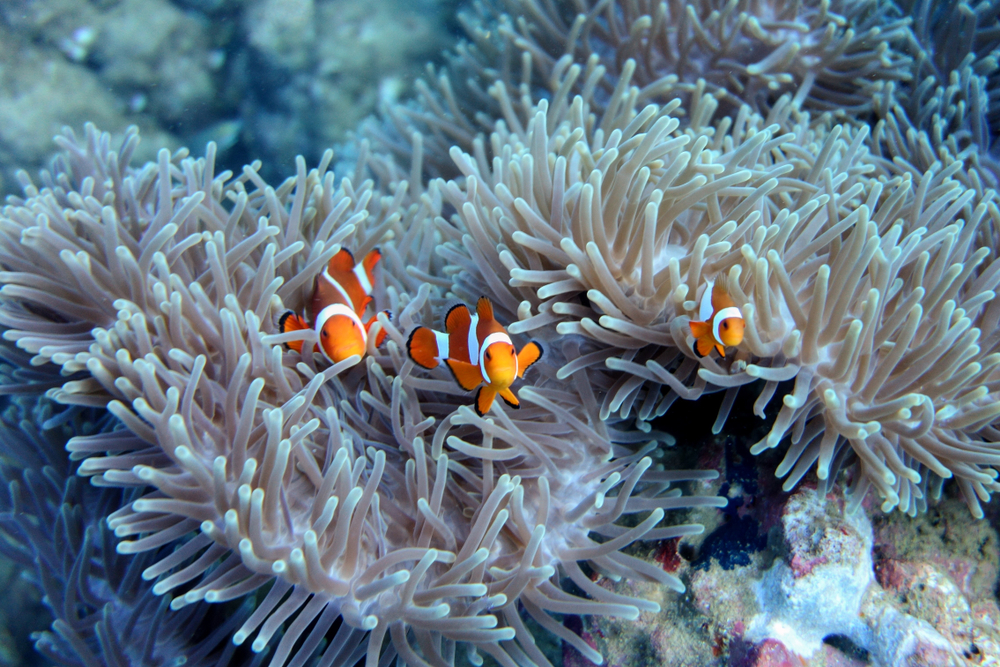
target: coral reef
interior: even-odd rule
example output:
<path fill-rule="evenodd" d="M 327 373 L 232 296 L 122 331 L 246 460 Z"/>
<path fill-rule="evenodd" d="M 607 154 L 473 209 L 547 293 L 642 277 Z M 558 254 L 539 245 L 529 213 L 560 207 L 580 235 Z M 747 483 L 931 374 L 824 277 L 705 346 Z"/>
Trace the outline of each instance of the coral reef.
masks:
<path fill-rule="evenodd" d="M 962 667 L 987 663 L 1000 657 L 995 644 L 997 542 L 995 501 L 986 506 L 987 520 L 971 521 L 962 499 L 951 496 L 913 519 L 898 512 L 886 514 L 871 502 L 848 514 L 843 492 L 835 488 L 823 498 L 809 482 L 791 494 L 783 493 L 771 471 L 781 455 L 771 450 L 754 458 L 746 445 L 767 428 L 753 423 L 750 397 L 739 397 L 725 434 L 711 434 L 712 408 L 704 404 L 717 403 L 719 396 L 708 396 L 691 405 L 676 403 L 668 414 L 678 416 L 676 435 L 689 446 L 670 449 L 663 461 L 670 467 L 689 459 L 721 471 L 719 480 L 702 482 L 703 493 L 714 489 L 731 500 L 724 510 L 694 515 L 707 526 L 705 533 L 665 541 L 641 554 L 653 559 L 688 585 L 685 596 L 661 601 L 662 612 L 631 621 L 608 618 L 586 618 L 575 628 L 612 665 L 661 664 L 721 667 L 773 667 L 779 665 L 817 667 L 897 664 L 873 646 L 879 642 L 906 647 L 907 634 L 894 638 L 871 634 L 879 625 L 867 613 L 886 615 L 886 628 L 910 628 L 934 639 L 919 649 L 926 654 L 946 638 L 949 658 L 959 654 Z M 762 613 L 760 592 L 769 571 L 783 569 L 801 574 L 802 584 L 823 585 L 822 579 L 809 576 L 827 566 L 850 571 L 852 560 L 869 564 L 854 571 L 858 581 L 869 581 L 859 608 L 866 617 L 844 625 L 857 631 L 858 635 L 827 634 L 809 658 L 790 647 L 803 638 L 792 632 L 789 645 L 775 639 L 747 636 L 752 621 Z M 599 578 L 596 583 L 617 592 L 655 591 L 645 585 Z M 949 664 L 946 659 L 922 663 L 916 642 L 899 654 L 901 665 Z M 590 665 L 568 647 L 562 661 L 568 665 Z M 822 616 L 839 617 L 838 605 L 824 607 Z M 816 625 L 817 621 L 805 615 L 792 621 Z"/>
<path fill-rule="evenodd" d="M 824 496 L 812 488 L 801 488 L 785 500 L 775 501 L 781 516 L 766 550 L 750 554 L 747 564 L 727 568 L 715 559 L 701 568 L 701 554 L 692 563 L 682 558 L 676 572 L 690 583 L 690 606 L 664 605 L 664 612 L 638 623 L 596 618 L 584 622 L 583 635 L 614 665 L 633 665 L 638 651 L 649 664 L 722 665 L 743 667 L 856 665 L 903 666 L 930 665 L 962 667 L 999 660 L 996 641 L 996 599 L 991 591 L 961 591 L 960 578 L 932 565 L 930 553 L 913 548 L 926 528 L 923 517 L 914 520 L 899 514 L 878 516 L 875 531 L 864 510 L 847 511 L 843 496 L 835 492 Z M 995 544 L 996 531 L 984 522 L 976 522 L 975 539 Z M 997 563 L 995 546 L 981 559 L 982 567 L 991 568 Z M 761 518 L 772 509 L 766 503 L 746 509 Z M 959 502 L 951 500 L 942 504 L 949 512 L 965 513 Z M 602 580 L 609 589 L 620 592 L 634 588 Z M 571 656 L 565 664 L 586 664 Z M 948 527 L 960 531 L 961 521 Z"/>

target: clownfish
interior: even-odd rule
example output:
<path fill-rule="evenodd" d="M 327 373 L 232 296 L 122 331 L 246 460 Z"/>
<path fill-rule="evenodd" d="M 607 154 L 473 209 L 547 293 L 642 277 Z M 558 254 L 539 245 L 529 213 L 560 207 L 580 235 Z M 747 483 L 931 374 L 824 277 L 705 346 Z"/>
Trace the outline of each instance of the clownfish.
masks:
<path fill-rule="evenodd" d="M 355 355 L 364 356 L 367 346 L 368 334 L 376 316 L 363 323 L 361 318 L 372 299 L 371 293 L 374 282 L 373 269 L 382 257 L 379 249 L 371 250 L 360 264 L 356 264 L 352 254 L 347 249 L 342 249 L 330 259 L 328 267 L 316 279 L 311 308 L 314 328 L 318 338 L 318 346 L 324 357 L 333 364 Z M 279 320 L 279 331 L 283 333 L 310 328 L 305 319 L 292 311 L 286 311 Z M 302 353 L 303 340 L 286 343 L 289 348 Z M 380 346 L 386 335 L 386 330 L 379 330 L 375 342 L 376 346 Z M 384 311 L 390 317 L 389 311 Z"/>
<path fill-rule="evenodd" d="M 743 341 L 745 323 L 741 311 L 724 288 L 709 281 L 702 296 L 699 311 L 700 321 L 689 321 L 691 332 L 695 339 L 694 351 L 700 356 L 707 356 L 714 346 L 720 356 L 725 357 L 725 347 L 736 347 Z"/>
<path fill-rule="evenodd" d="M 509 388 L 515 379 L 523 376 L 525 370 L 541 358 L 543 349 L 534 341 L 528 343 L 517 353 L 504 327 L 495 320 L 491 301 L 486 297 L 480 297 L 474 316 L 463 303 L 449 309 L 445 319 L 446 334 L 426 327 L 418 327 L 411 332 L 407 344 L 408 354 L 415 363 L 426 369 L 433 369 L 443 362 L 449 367 L 459 385 L 468 392 L 479 387 L 475 402 L 476 413 L 482 416 L 489 410 L 498 394 L 511 408 L 519 408 L 519 401 Z"/>

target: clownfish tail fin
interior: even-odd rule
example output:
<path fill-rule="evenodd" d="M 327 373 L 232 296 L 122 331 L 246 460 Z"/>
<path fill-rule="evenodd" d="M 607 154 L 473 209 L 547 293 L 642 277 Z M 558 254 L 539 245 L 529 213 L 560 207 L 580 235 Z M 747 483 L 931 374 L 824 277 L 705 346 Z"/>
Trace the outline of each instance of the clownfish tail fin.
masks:
<path fill-rule="evenodd" d="M 289 310 L 284 313 L 280 318 L 278 324 L 279 333 L 287 333 L 293 331 L 308 329 L 308 326 L 300 316 Z M 299 340 L 286 343 L 286 347 L 295 351 L 301 353 L 302 349 L 303 341 Z"/>
<path fill-rule="evenodd" d="M 284 312 L 279 319 L 278 324 L 279 331 L 282 333 L 286 333 L 286 324 L 290 318 L 296 317 L 294 311 L 289 310 Z"/>
<path fill-rule="evenodd" d="M 539 360 L 543 355 L 543 349 L 536 341 L 529 341 L 517 354 L 518 370 L 517 377 L 523 377 L 524 373 L 528 368 Z"/>
<path fill-rule="evenodd" d="M 418 365 L 427 369 L 432 369 L 438 366 L 438 351 L 437 340 L 434 331 L 427 327 L 417 327 L 411 332 L 407 342 L 407 351 L 411 359 Z"/>

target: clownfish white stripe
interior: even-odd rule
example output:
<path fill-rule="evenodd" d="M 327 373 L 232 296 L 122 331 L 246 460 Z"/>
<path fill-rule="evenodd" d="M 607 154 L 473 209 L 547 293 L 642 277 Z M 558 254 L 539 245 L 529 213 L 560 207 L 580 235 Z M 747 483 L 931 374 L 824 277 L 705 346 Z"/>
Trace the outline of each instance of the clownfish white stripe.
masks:
<path fill-rule="evenodd" d="M 367 345 L 367 333 L 363 324 L 354 310 L 342 304 L 332 304 L 322 309 L 316 318 L 315 325 L 315 331 L 318 338 L 322 340 L 322 330 L 328 320 L 337 315 L 343 315 L 347 316 L 353 320 L 360 330 L 363 343 Z M 324 345 L 319 345 L 320 349 L 325 357 L 332 362 L 327 353 Z"/>
<path fill-rule="evenodd" d="M 436 359 L 440 362 L 448 359 L 450 354 L 449 334 L 432 330 L 435 336 L 437 351 Z"/>
<path fill-rule="evenodd" d="M 347 306 L 353 308 L 354 304 L 347 292 L 341 284 L 330 276 L 328 269 L 324 269 L 322 276 L 326 280 L 342 295 Z"/>
<path fill-rule="evenodd" d="M 728 307 L 718 311 L 712 321 L 712 332 L 715 340 L 721 342 L 720 331 L 721 324 L 725 319 L 732 318 L 742 319 L 742 314 L 738 307 Z"/>
<path fill-rule="evenodd" d="M 469 358 L 469 363 L 475 363 L 475 360 L 479 358 L 480 354 L 480 345 L 479 345 L 477 329 L 479 318 L 479 314 L 473 314 L 470 319 L 470 323 L 468 331 L 468 342 L 467 342 Z"/>
<path fill-rule="evenodd" d="M 357 277 L 362 289 L 366 295 L 372 293 L 372 286 L 369 280 L 367 272 L 363 264 L 359 264 L 354 267 L 353 272 Z"/>
<path fill-rule="evenodd" d="M 702 295 L 700 303 L 698 319 L 706 322 L 710 320 L 714 309 L 712 303 L 712 296 L 714 285 L 714 281 L 706 281 L 706 286 Z"/>
<path fill-rule="evenodd" d="M 500 342 L 512 345 L 512 341 L 506 333 L 500 332 L 496 332 L 487 336 L 483 343 L 479 352 L 479 367 L 483 378 L 488 384 L 492 382 L 485 369 L 485 356 L 488 349 L 492 344 Z M 517 370 L 517 361 L 515 355 L 515 377 Z"/>

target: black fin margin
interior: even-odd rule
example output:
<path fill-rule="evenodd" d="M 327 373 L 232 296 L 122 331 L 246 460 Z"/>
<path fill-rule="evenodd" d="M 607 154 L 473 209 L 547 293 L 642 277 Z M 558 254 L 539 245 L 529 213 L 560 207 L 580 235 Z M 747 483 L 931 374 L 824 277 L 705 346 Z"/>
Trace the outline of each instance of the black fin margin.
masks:
<path fill-rule="evenodd" d="M 513 409 L 519 409 L 521 405 L 511 403 L 499 392 L 497 392 L 497 394 L 504 402 L 508 406 Z"/>
<path fill-rule="evenodd" d="M 477 391 L 475 397 L 473 404 L 473 408 L 478 416 L 484 417 L 484 413 L 479 410 L 479 400 L 480 394 L 484 387 L 480 386 Z"/>

